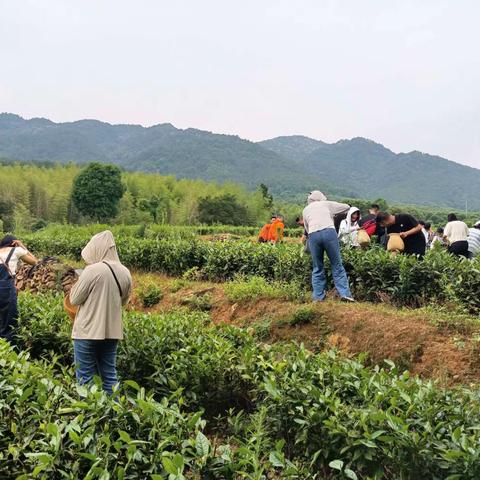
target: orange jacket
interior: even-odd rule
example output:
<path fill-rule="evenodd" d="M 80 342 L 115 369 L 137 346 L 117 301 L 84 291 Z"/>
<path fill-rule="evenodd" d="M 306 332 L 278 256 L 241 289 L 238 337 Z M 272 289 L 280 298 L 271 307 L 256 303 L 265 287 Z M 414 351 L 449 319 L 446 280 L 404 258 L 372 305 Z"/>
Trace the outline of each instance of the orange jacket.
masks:
<path fill-rule="evenodd" d="M 271 225 L 272 224 L 268 223 L 264 225 L 260 231 L 259 235 L 259 239 L 260 239 L 266 242 L 270 240 L 270 229 Z"/>
<path fill-rule="evenodd" d="M 270 229 L 269 240 L 274 242 L 277 243 L 283 240 L 284 234 L 284 228 L 285 228 L 284 224 L 280 219 L 276 219 L 275 221 L 271 223 Z"/>

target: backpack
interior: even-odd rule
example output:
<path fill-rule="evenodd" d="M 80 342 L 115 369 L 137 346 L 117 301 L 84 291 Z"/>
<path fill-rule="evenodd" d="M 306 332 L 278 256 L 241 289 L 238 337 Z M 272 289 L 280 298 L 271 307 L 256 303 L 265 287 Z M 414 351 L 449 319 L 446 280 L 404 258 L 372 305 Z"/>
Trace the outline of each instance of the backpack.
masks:
<path fill-rule="evenodd" d="M 372 219 L 373 220 L 368 220 L 362 225 L 362 229 L 366 231 L 366 232 L 370 237 L 375 234 L 377 226 L 376 220 Z"/>

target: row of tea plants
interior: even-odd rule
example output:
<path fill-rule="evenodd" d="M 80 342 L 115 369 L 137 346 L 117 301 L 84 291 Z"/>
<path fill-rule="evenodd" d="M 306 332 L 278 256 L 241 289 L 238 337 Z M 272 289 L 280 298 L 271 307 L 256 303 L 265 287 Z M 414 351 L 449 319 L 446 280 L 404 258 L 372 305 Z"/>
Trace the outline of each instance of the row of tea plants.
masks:
<path fill-rule="evenodd" d="M 215 281 L 230 280 L 237 275 L 262 277 L 270 281 L 293 282 L 307 289 L 310 282 L 311 260 L 309 255 L 301 255 L 298 244 L 269 245 L 245 241 L 213 242 L 196 239 L 168 238 L 139 238 L 126 234 L 117 236 L 117 243 L 121 259 L 128 267 L 145 271 L 161 272 L 170 275 L 179 276 L 193 269 L 203 278 Z M 403 255 L 392 256 L 378 246 L 367 250 L 344 249 L 343 256 L 353 291 L 357 299 L 372 301 L 388 301 L 396 305 L 419 306 L 431 303 L 454 303 L 473 313 L 480 312 L 480 259 L 472 261 L 455 257 L 444 251 L 430 251 L 423 260 Z M 53 235 L 40 232 L 25 239 L 31 249 L 37 253 L 65 256 L 79 260 L 81 251 L 89 238 L 82 227 Z"/>

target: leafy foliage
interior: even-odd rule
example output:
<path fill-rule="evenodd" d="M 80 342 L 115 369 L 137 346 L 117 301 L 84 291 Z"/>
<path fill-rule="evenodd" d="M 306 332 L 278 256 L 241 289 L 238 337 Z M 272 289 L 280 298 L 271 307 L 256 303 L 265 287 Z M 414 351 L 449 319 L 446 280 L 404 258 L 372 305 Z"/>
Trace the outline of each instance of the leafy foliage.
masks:
<path fill-rule="evenodd" d="M 37 364 L 23 354 L 19 356 L 0 341 L 0 405 L 0 468 L 2 473 L 28 476 L 34 470 L 53 476 L 62 469 L 80 476 L 90 472 L 91 478 L 100 478 L 104 471 L 127 478 L 145 478 L 150 474 L 163 478 L 223 478 L 233 480 L 243 471 L 245 478 L 259 479 L 268 477 L 310 479 L 316 478 L 312 472 L 321 472 L 321 478 L 424 479 L 456 478 L 475 480 L 480 474 L 480 399 L 477 391 L 464 388 L 444 389 L 399 371 L 391 362 L 373 368 L 365 367 L 360 360 L 342 358 L 332 351 L 314 354 L 295 344 L 260 345 L 247 332 L 231 326 L 211 326 L 204 314 L 179 312 L 166 315 L 129 314 L 126 320 L 126 335 L 119 352 L 119 370 L 125 382 L 126 393 L 112 402 L 95 388 L 78 390 L 84 397 L 79 399 L 72 381 L 72 374 L 56 361 Z M 21 338 L 33 347 L 37 340 L 37 328 L 28 321 L 50 308 L 57 313 L 44 321 L 54 328 L 62 321 L 69 322 L 59 307 L 61 299 L 49 296 L 21 294 Z M 50 345 L 42 344 L 46 350 L 57 351 L 61 337 L 56 336 Z M 227 443 L 213 445 L 211 436 L 216 430 Z M 209 429 L 201 418 L 199 408 L 205 408 Z M 147 395 L 139 384 L 152 391 Z M 65 331 L 65 343 L 71 343 Z"/>
<path fill-rule="evenodd" d="M 83 170 L 78 174 L 73 183 L 72 196 L 72 201 L 75 208 L 79 211 L 81 215 L 99 222 L 112 220 L 117 215 L 119 202 L 125 191 L 125 187 L 122 183 L 121 178 L 121 172 L 118 167 L 111 165 L 103 165 L 99 163 L 91 163 Z"/>
<path fill-rule="evenodd" d="M 200 198 L 198 206 L 200 222 L 209 225 L 215 224 L 234 225 L 246 225 L 250 223 L 247 210 L 243 205 L 239 204 L 235 196 L 227 194 L 219 197 L 210 197 Z"/>

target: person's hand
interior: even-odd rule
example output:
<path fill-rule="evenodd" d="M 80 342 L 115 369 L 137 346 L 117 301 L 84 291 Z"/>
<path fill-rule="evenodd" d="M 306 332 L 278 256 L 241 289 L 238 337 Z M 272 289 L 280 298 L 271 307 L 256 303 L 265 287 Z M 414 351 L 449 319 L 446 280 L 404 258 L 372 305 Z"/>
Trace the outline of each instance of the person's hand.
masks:
<path fill-rule="evenodd" d="M 408 233 L 406 232 L 400 232 L 400 234 L 399 234 L 402 239 L 404 239 L 408 237 Z"/>
<path fill-rule="evenodd" d="M 19 240 L 16 240 L 12 242 L 13 246 L 16 247 L 24 248 L 26 251 L 27 249 L 23 243 Z"/>

